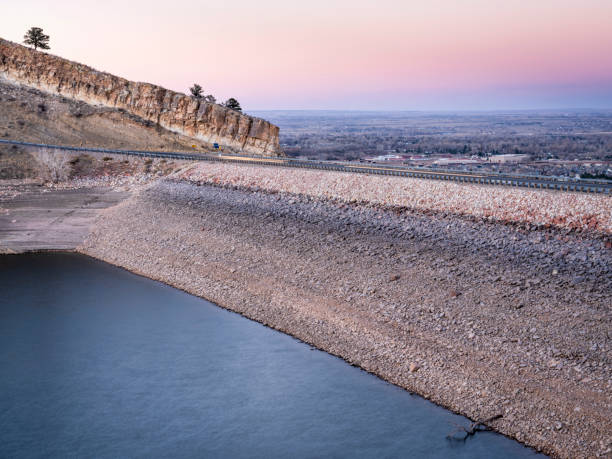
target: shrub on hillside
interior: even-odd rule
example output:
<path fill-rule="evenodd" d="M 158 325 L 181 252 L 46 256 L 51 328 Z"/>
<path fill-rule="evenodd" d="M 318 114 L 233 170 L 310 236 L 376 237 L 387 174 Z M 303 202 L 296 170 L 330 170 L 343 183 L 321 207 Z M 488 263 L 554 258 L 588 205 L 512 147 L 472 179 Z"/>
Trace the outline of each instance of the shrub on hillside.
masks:
<path fill-rule="evenodd" d="M 38 150 L 37 150 L 32 154 L 37 164 L 37 170 L 38 174 L 41 179 L 55 183 L 68 179 L 71 171 L 70 158 L 68 154 L 43 148 Z"/>

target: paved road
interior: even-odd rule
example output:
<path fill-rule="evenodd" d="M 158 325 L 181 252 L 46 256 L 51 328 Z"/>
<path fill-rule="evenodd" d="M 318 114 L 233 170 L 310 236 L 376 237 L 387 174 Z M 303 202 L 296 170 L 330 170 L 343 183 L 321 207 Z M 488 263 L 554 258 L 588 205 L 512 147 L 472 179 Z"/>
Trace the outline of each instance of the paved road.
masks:
<path fill-rule="evenodd" d="M 143 157 L 175 159 L 179 160 L 210 161 L 245 163 L 283 167 L 304 168 L 345 172 L 410 177 L 443 180 L 465 183 L 472 183 L 565 191 L 573 191 L 608 194 L 612 196 L 612 183 L 603 180 L 575 179 L 529 175 L 516 175 L 469 172 L 453 170 L 442 170 L 378 164 L 371 164 L 325 161 L 304 160 L 288 158 L 279 158 L 260 156 L 251 156 L 223 153 L 198 153 L 125 150 L 120 150 L 39 144 L 12 140 L 0 140 L 0 143 L 70 151 L 106 154 L 116 154 Z"/>

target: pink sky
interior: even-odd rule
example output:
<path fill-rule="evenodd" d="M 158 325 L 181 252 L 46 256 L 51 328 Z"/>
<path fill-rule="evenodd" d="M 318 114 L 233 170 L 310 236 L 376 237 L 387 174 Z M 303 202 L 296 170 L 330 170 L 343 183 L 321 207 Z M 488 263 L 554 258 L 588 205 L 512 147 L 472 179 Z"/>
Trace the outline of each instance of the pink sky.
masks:
<path fill-rule="evenodd" d="M 246 109 L 490 109 L 587 107 L 612 108 L 612 0 L 431 0 L 419 2 L 392 0 L 311 0 L 305 3 L 288 0 L 235 0 L 231 2 L 192 0 L 157 1 L 107 0 L 103 2 L 22 0 L 1 5 L 0 37 L 19 42 L 28 26 L 41 26 L 51 37 L 52 53 L 131 79 L 150 82 L 183 92 L 195 81 L 221 99 L 237 97 Z"/>

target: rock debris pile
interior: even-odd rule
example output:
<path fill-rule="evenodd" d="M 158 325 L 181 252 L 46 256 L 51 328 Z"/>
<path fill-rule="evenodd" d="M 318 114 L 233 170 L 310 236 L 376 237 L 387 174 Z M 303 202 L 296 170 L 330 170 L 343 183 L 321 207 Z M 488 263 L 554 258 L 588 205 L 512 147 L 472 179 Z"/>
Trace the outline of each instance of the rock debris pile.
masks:
<path fill-rule="evenodd" d="M 378 205 L 407 208 L 422 211 L 431 211 L 471 216 L 484 219 L 505 222 L 524 222 L 536 225 L 547 225 L 570 229 L 589 230 L 612 233 L 612 199 L 608 196 L 467 184 L 413 178 L 377 176 L 297 169 L 273 168 L 217 163 L 199 163 L 181 176 L 195 183 L 205 183 L 246 189 L 297 194 L 326 199 L 337 199 L 348 203 L 367 202 Z"/>

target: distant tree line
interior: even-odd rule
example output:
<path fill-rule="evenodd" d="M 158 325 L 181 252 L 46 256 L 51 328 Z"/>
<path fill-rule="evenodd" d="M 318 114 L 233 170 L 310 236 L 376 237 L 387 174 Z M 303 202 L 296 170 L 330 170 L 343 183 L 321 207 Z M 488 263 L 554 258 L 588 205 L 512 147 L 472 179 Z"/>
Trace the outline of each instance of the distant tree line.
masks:
<path fill-rule="evenodd" d="M 338 127 L 338 133 L 321 132 L 314 128 L 309 132 L 304 132 L 307 128 L 292 129 L 285 126 L 281 131 L 281 142 L 286 153 L 295 156 L 305 156 L 324 159 L 329 158 L 343 159 L 356 156 L 360 157 L 373 156 L 390 152 L 407 156 L 414 155 L 424 156 L 438 154 L 486 157 L 494 155 L 509 154 L 528 154 L 534 159 L 544 160 L 557 158 L 562 159 L 587 159 L 612 160 L 612 135 L 603 134 L 552 136 L 544 134 L 526 135 L 493 135 L 489 136 L 477 135 L 441 135 L 409 136 L 389 134 L 382 128 L 379 134 L 344 132 L 342 127 Z"/>

